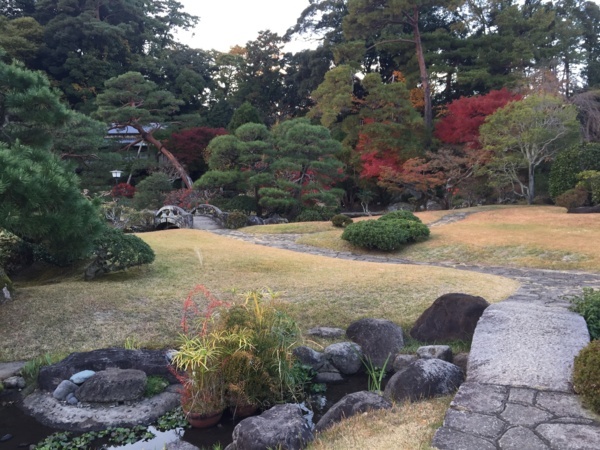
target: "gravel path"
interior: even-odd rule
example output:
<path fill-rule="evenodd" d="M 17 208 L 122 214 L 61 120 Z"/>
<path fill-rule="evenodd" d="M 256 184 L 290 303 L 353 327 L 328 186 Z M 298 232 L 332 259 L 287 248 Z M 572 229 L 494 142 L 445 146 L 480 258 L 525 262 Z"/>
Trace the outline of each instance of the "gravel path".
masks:
<path fill-rule="evenodd" d="M 600 423 L 597 416 L 582 408 L 571 386 L 572 363 L 576 354 L 589 340 L 585 323 L 580 316 L 569 311 L 566 296 L 581 294 L 582 287 L 600 288 L 600 274 L 580 272 L 483 266 L 446 263 L 422 263 L 388 256 L 368 256 L 317 248 L 295 243 L 299 235 L 251 235 L 236 231 L 219 229 L 210 232 L 256 244 L 328 257 L 369 262 L 439 266 L 502 276 L 519 281 L 522 285 L 513 296 L 488 308 L 478 324 L 473 341 L 466 382 L 459 389 L 446 415 L 443 426 L 436 432 L 432 445 L 441 450 L 471 450 L 504 449 L 526 450 L 549 449 L 600 449 Z M 449 214 L 430 226 L 437 226 L 464 219 L 466 213 Z"/>

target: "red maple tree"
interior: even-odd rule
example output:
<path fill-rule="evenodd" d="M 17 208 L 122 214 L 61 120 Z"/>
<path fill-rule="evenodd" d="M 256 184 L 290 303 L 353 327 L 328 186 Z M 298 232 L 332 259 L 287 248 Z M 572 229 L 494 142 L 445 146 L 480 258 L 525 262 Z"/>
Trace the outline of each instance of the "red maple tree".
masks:
<path fill-rule="evenodd" d="M 226 129 L 221 128 L 195 127 L 171 134 L 166 144 L 179 161 L 188 167 L 188 171 L 192 173 L 197 177 L 207 168 L 206 163 L 208 156 L 205 154 L 207 146 L 214 137 L 228 133 Z"/>

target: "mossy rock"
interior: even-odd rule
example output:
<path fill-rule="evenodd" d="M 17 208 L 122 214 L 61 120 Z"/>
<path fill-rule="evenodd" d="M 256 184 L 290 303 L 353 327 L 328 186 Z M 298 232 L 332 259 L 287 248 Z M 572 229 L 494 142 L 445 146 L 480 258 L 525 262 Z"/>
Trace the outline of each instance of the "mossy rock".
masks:
<path fill-rule="evenodd" d="M 573 383 L 574 389 L 583 399 L 587 406 L 597 413 L 600 413 L 600 341 L 596 340 L 589 343 L 579 354 L 575 359 L 573 375 Z"/>

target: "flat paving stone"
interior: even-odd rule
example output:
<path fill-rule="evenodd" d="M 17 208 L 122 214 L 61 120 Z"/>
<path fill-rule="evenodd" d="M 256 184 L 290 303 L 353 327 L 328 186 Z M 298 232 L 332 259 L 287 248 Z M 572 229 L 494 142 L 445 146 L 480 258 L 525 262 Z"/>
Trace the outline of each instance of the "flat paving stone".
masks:
<path fill-rule="evenodd" d="M 548 441 L 553 449 L 570 450 L 598 450 L 600 447 L 600 427 L 596 425 L 566 424 L 543 424 L 538 426 L 536 430 L 542 437 Z"/>
<path fill-rule="evenodd" d="M 527 428 L 521 427 L 513 427 L 506 432 L 499 441 L 499 447 L 503 450 L 548 450 L 549 448 L 540 438 L 536 436 L 534 432 Z"/>
<path fill-rule="evenodd" d="M 540 392 L 537 397 L 536 401 L 536 405 L 559 417 L 575 417 L 589 419 L 594 419 L 594 415 L 582 406 L 579 399 L 575 395 L 550 392 Z"/>
<path fill-rule="evenodd" d="M 447 413 L 444 422 L 444 426 L 452 428 L 456 430 L 469 433 L 473 433 L 486 438 L 496 439 L 500 437 L 506 428 L 506 424 L 501 420 L 494 416 L 485 415 L 466 411 L 459 411 L 451 409 Z"/>
<path fill-rule="evenodd" d="M 509 403 L 501 414 L 500 417 L 512 426 L 533 426 L 549 420 L 552 416 L 551 414 L 535 407 Z"/>
<path fill-rule="evenodd" d="M 496 446 L 487 440 L 465 433 L 445 428 L 441 428 L 436 431 L 432 442 L 432 446 L 440 450 L 497 450 Z"/>
<path fill-rule="evenodd" d="M 512 403 L 517 403 L 529 405 L 533 405 L 536 391 L 531 389 L 517 388 L 511 388 L 509 393 L 509 397 L 508 401 Z"/>
<path fill-rule="evenodd" d="M 478 383 L 464 382 L 460 387 L 451 404 L 452 408 L 486 414 L 494 414 L 499 413 L 503 410 L 507 395 L 508 390 L 505 386 L 486 385 Z"/>

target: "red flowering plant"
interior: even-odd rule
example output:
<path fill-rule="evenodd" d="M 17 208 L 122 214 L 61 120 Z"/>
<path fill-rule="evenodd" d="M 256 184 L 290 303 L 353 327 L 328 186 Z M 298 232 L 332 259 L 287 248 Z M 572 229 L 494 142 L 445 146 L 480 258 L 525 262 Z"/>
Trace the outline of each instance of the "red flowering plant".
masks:
<path fill-rule="evenodd" d="M 127 183 L 119 183 L 112 188 L 111 193 L 112 198 L 119 198 L 124 197 L 129 198 L 133 198 L 136 191 L 135 187 Z"/>

